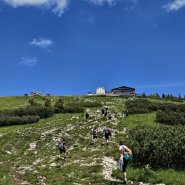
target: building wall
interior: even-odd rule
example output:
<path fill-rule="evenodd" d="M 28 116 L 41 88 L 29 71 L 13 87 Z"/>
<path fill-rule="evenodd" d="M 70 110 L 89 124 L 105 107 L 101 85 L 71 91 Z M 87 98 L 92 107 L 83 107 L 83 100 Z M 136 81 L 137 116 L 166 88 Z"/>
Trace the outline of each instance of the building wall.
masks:
<path fill-rule="evenodd" d="M 133 90 L 112 90 L 113 95 L 114 94 L 123 95 L 134 95 L 135 93 L 135 91 Z"/>

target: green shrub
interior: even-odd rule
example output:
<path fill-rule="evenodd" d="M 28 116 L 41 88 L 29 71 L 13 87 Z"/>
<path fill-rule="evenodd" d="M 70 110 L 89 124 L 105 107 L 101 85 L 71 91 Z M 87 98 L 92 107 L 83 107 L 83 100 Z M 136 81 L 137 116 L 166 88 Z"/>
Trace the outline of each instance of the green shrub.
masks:
<path fill-rule="evenodd" d="M 46 97 L 44 105 L 47 107 L 51 107 L 51 100 L 47 98 Z"/>
<path fill-rule="evenodd" d="M 81 107 L 73 106 L 67 106 L 64 108 L 64 112 L 67 113 L 83 113 L 84 111 L 85 110 Z"/>
<path fill-rule="evenodd" d="M 151 111 L 147 109 L 133 108 L 129 108 L 128 110 L 129 114 L 142 114 L 151 112 Z"/>
<path fill-rule="evenodd" d="M 27 102 L 29 102 L 31 106 L 37 106 L 38 105 L 34 100 L 32 97 L 30 100 L 29 98 L 29 101 Z"/>
<path fill-rule="evenodd" d="M 126 101 L 126 107 L 129 108 L 135 107 L 136 108 L 148 109 L 149 105 L 151 105 L 152 102 L 148 101 L 150 100 L 144 99 L 136 99 L 134 100 Z"/>
<path fill-rule="evenodd" d="M 39 121 L 40 117 L 37 115 L 33 116 L 27 115 L 25 116 L 20 117 L 18 116 L 1 116 L 0 119 L 0 126 L 5 126 L 16 125 L 20 125 L 32 123 L 35 123 Z"/>
<path fill-rule="evenodd" d="M 158 103 L 152 102 L 146 99 L 134 99 L 136 100 L 128 101 L 126 103 L 126 107 L 130 114 L 145 113 L 147 113 L 153 111 L 162 110 L 167 111 L 184 112 L 185 114 L 185 106 L 184 104 L 178 105 L 180 104 L 166 103 Z"/>
<path fill-rule="evenodd" d="M 50 107 L 40 106 L 29 106 L 28 108 L 27 106 L 28 113 L 35 113 L 34 115 L 37 115 L 41 118 L 45 118 L 52 117 L 54 114 L 54 109 Z M 27 114 L 29 115 L 31 114 Z"/>
<path fill-rule="evenodd" d="M 56 113 L 64 113 L 65 112 L 64 109 L 63 103 L 64 105 L 64 103 L 62 99 L 60 97 L 56 102 L 54 106 L 55 112 Z"/>
<path fill-rule="evenodd" d="M 142 165 L 151 164 L 152 167 L 157 168 L 164 167 L 168 168 L 168 167 L 181 169 L 185 169 L 185 134 L 184 136 L 185 131 L 185 127 L 179 126 L 174 127 L 170 126 L 149 127 L 143 126 L 138 126 L 133 129 L 129 132 L 130 138 L 130 145 L 133 151 L 133 161 L 135 164 Z"/>
<path fill-rule="evenodd" d="M 53 116 L 54 112 L 54 111 L 51 107 L 39 106 L 28 106 L 28 107 L 16 109 L 8 110 L 0 110 L 0 117 L 3 116 L 12 116 L 17 117 L 15 116 L 21 117 L 27 115 L 34 116 L 32 115 L 37 115 L 41 118 L 45 118 Z"/>
<path fill-rule="evenodd" d="M 185 113 L 183 112 L 166 111 L 158 111 L 156 114 L 156 121 L 158 121 L 158 122 L 170 125 L 185 125 Z"/>
<path fill-rule="evenodd" d="M 0 126 L 14 125 L 31 123 L 36 122 L 38 122 L 40 118 L 45 118 L 52 117 L 54 113 L 54 112 L 53 108 L 49 107 L 41 106 L 28 106 L 28 107 L 11 110 L 1 110 L 0 113 Z"/>
<path fill-rule="evenodd" d="M 185 105 L 183 104 L 178 104 L 167 103 L 163 104 L 159 104 L 158 106 L 159 106 L 158 110 L 171 111 L 180 112 L 184 112 L 185 114 Z"/>
<path fill-rule="evenodd" d="M 153 102 L 148 101 L 150 100 L 144 99 L 134 99 L 136 100 L 128 101 L 126 103 L 126 109 L 128 110 L 129 114 L 133 114 L 146 113 L 150 112 L 156 109 L 152 103 Z"/>
<path fill-rule="evenodd" d="M 78 106 L 85 107 L 90 107 L 88 108 L 97 107 L 101 107 L 102 105 L 100 102 L 96 101 L 92 102 L 84 102 L 80 103 L 80 105 Z"/>

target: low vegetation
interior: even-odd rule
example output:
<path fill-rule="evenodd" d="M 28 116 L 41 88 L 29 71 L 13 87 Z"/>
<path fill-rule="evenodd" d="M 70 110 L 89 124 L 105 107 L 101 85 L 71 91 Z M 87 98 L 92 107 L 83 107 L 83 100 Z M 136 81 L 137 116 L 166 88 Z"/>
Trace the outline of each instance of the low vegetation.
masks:
<path fill-rule="evenodd" d="M 178 127 L 166 126 L 153 127 L 149 126 L 138 126 L 128 132 L 130 133 L 130 143 L 134 153 L 134 163 L 140 166 L 141 165 L 145 165 L 149 164 L 154 168 L 169 168 L 184 169 L 185 165 L 185 155 L 184 157 L 185 149 L 185 127 L 179 126 Z"/>
<path fill-rule="evenodd" d="M 80 97 L 35 97 L 29 101 L 30 97 L 10 97 L 0 98 L 0 123 L 7 123 L 0 128 L 0 184 L 4 185 L 33 184 L 52 184 L 57 185 L 94 184 L 98 185 L 113 184 L 112 179 L 121 180 L 123 175 L 121 171 L 117 169 L 118 156 L 118 149 L 117 145 L 120 140 L 125 140 L 127 145 L 133 150 L 133 159 L 128 168 L 128 179 L 139 182 L 149 182 L 153 184 L 162 183 L 169 185 L 185 185 L 184 163 L 185 141 L 183 124 L 173 124 L 173 126 L 169 126 L 169 120 L 163 124 L 157 117 L 159 112 L 176 113 L 180 118 L 184 111 L 184 104 L 178 103 L 168 103 L 164 100 L 152 99 L 143 99 L 129 100 L 122 97 L 96 96 L 82 96 Z M 69 152 L 65 162 L 59 154 L 57 146 L 61 138 L 65 138 Z M 106 146 L 102 132 L 104 125 L 113 128 L 113 140 Z M 94 125 L 99 129 L 97 146 L 92 144 L 90 137 L 90 130 Z M 102 117 L 101 112 L 102 107 L 108 107 L 108 111 L 112 114 L 112 120 Z M 128 117 L 123 118 L 122 113 L 126 108 L 129 112 Z M 90 114 L 89 119 L 85 120 L 84 111 L 86 111 Z M 31 120 L 32 124 L 23 124 L 23 117 L 26 123 Z M 12 121 L 13 127 L 6 126 Z M 10 120 L 1 121 L 2 118 Z M 126 134 L 123 132 L 126 127 Z M 15 120 L 17 125 L 13 124 Z M 113 169 L 113 174 L 111 175 Z"/>
<path fill-rule="evenodd" d="M 164 123 L 164 124 L 176 126 L 177 125 L 184 125 L 185 127 L 185 112 L 181 112 L 169 111 L 158 111 L 156 114 L 156 121 L 161 122 L 159 123 Z"/>

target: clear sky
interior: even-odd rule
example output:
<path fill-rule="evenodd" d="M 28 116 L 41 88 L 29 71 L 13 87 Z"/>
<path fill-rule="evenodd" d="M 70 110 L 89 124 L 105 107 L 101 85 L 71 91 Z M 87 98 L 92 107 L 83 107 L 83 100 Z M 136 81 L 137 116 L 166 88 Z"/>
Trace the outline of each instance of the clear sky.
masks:
<path fill-rule="evenodd" d="M 72 95 L 85 94 L 89 92 L 95 92 L 96 87 L 103 86 L 108 90 L 122 85 L 126 86 L 135 87 L 137 92 L 156 93 L 154 92 L 162 93 L 185 94 L 185 0 L 0 0 L 0 96 L 7 95 L 22 95 L 35 90 L 56 95 Z"/>

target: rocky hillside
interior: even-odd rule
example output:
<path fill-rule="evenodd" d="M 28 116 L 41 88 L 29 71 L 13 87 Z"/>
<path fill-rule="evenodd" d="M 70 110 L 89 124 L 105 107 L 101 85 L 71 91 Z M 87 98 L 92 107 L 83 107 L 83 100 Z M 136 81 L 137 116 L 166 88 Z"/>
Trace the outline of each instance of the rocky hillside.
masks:
<path fill-rule="evenodd" d="M 120 139 L 126 139 L 128 130 L 139 124 L 157 125 L 159 123 L 155 123 L 155 114 L 153 113 L 142 115 L 130 115 L 126 118 L 123 118 L 121 113 L 124 109 L 126 99 L 115 97 L 78 97 L 78 100 L 85 102 L 101 101 L 103 107 L 108 107 L 108 110 L 112 117 L 111 121 L 101 115 L 101 108 L 86 108 L 90 115 L 90 119 L 85 119 L 84 114 L 55 114 L 52 118 L 42 119 L 37 123 L 19 126 L 4 127 L 0 128 L 0 184 L 5 185 L 27 185 L 35 184 L 46 185 L 76 185 L 97 184 L 121 184 L 122 180 L 119 175 L 123 174 L 118 169 L 118 143 Z M 130 163 L 128 170 L 128 179 L 132 179 L 127 184 L 137 184 L 144 185 L 141 174 L 139 178 L 139 168 L 133 167 Z M 60 155 L 57 145 L 61 138 L 65 138 L 68 150 L 68 154 L 66 160 L 63 159 L 63 155 Z M 103 130 L 106 125 L 113 130 L 113 138 L 107 146 L 103 136 Z M 90 133 L 90 129 L 95 126 L 98 128 L 98 143 L 94 145 L 91 140 Z M 159 184 L 159 181 L 168 184 L 164 177 L 155 181 L 155 176 L 152 181 L 152 184 Z M 16 106 L 21 106 L 22 103 L 26 104 L 26 98 L 23 102 L 21 99 L 21 104 Z M 74 99 L 67 98 L 66 101 L 74 101 Z M 112 175 L 116 173 L 117 175 Z"/>

